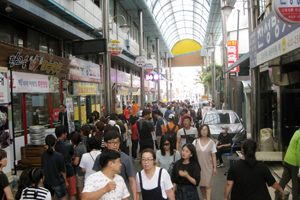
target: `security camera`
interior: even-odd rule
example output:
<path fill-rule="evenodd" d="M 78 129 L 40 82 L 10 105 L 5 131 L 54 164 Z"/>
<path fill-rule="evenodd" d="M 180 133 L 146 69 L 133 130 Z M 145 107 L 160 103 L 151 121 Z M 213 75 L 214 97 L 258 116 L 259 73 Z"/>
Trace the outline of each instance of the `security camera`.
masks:
<path fill-rule="evenodd" d="M 12 12 L 12 8 L 8 5 L 7 6 L 5 9 L 5 10 L 7 13 Z"/>

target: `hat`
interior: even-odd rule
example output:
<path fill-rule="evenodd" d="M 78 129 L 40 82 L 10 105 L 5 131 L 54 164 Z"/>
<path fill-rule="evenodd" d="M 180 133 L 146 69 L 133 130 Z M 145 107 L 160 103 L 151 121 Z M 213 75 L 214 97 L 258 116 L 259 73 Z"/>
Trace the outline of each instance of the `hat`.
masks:
<path fill-rule="evenodd" d="M 230 129 L 229 126 L 225 125 L 220 128 L 225 129 L 229 130 Z"/>
<path fill-rule="evenodd" d="M 175 115 L 173 114 L 169 114 L 169 119 L 171 119 L 175 118 Z"/>
<path fill-rule="evenodd" d="M 107 123 L 110 125 L 113 126 L 117 123 L 115 121 L 111 120 Z"/>

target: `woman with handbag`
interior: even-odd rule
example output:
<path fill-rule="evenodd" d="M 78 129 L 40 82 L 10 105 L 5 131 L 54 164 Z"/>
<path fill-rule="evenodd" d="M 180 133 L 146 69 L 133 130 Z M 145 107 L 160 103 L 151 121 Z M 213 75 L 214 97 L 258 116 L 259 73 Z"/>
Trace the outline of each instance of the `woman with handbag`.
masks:
<path fill-rule="evenodd" d="M 200 190 L 202 194 L 204 199 L 209 200 L 211 200 L 212 190 L 211 191 L 212 180 L 213 176 L 217 176 L 216 161 L 216 153 L 217 151 L 215 143 L 212 139 L 210 139 L 211 135 L 210 130 L 208 125 L 201 125 L 199 128 L 198 138 L 193 142 L 194 147 L 195 146 L 199 163 L 201 167 L 201 173 Z"/>
<path fill-rule="evenodd" d="M 155 152 L 152 149 L 148 148 L 141 152 L 141 162 L 143 170 L 137 173 L 136 175 L 137 195 L 137 199 L 140 199 L 140 194 L 143 200 L 164 200 L 168 199 L 171 200 L 175 200 L 171 179 L 168 173 L 165 169 L 155 166 L 156 156 Z"/>
<path fill-rule="evenodd" d="M 6 175 L 2 170 L 3 170 L 3 168 L 7 166 L 7 154 L 5 150 L 0 149 L 0 200 L 12 200 L 14 199 L 12 193 L 8 179 Z"/>
<path fill-rule="evenodd" d="M 190 143 L 188 143 L 182 146 L 181 154 L 182 158 L 175 163 L 174 166 L 172 173 L 172 180 L 174 187 L 176 200 L 199 200 L 199 196 L 197 190 L 197 185 L 199 184 L 200 180 L 200 173 L 201 169 L 198 160 L 195 147 Z"/>
<path fill-rule="evenodd" d="M 156 166 L 166 169 L 169 173 L 170 169 L 169 171 L 171 164 L 173 168 L 173 166 L 175 162 L 181 158 L 180 153 L 174 149 L 176 147 L 174 147 L 172 142 L 170 142 L 170 138 L 166 135 L 163 135 L 161 139 L 161 143 L 160 145 L 162 148 L 156 152 Z"/>

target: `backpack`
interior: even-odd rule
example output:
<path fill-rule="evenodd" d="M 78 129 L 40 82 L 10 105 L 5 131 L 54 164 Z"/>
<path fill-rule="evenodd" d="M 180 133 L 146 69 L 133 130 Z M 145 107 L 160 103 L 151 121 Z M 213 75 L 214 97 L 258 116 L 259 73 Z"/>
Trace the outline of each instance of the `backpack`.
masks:
<path fill-rule="evenodd" d="M 177 135 L 175 131 L 175 130 L 177 126 L 177 125 L 174 124 L 174 128 L 173 126 L 172 130 L 170 130 L 169 125 L 165 125 L 167 126 L 167 132 L 165 133 L 165 137 L 170 138 L 170 142 L 173 144 L 173 148 L 176 148 L 176 135 Z"/>

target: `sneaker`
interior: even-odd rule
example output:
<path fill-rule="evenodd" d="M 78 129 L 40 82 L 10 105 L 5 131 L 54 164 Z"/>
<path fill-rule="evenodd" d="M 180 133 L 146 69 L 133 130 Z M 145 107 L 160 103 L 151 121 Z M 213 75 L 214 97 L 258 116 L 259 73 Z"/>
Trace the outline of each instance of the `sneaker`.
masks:
<path fill-rule="evenodd" d="M 219 163 L 221 164 L 217 165 L 217 168 L 221 168 L 226 166 L 225 165 L 224 163 Z"/>

